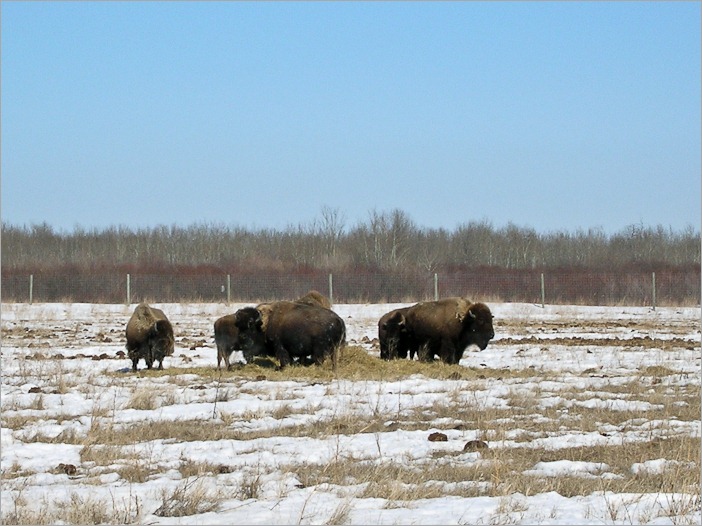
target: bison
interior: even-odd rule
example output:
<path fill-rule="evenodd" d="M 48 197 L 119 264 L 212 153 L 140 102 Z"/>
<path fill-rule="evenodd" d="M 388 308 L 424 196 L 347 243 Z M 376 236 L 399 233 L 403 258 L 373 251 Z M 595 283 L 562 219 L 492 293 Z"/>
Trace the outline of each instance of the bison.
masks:
<path fill-rule="evenodd" d="M 214 336 L 217 349 L 217 369 L 220 369 L 222 360 L 225 362 L 227 370 L 231 370 L 230 357 L 233 351 L 241 349 L 239 338 L 239 330 L 236 324 L 236 318 L 235 314 L 230 314 L 218 318 L 214 323 Z M 253 357 L 245 354 L 244 357 L 248 364 L 253 358 Z"/>
<path fill-rule="evenodd" d="M 315 290 L 311 290 L 303 296 L 294 301 L 300 303 L 315 306 L 320 306 L 327 309 L 331 309 L 331 303 L 329 299 L 319 292 Z"/>
<path fill-rule="evenodd" d="M 288 301 L 260 304 L 255 308 L 249 307 L 238 310 L 235 314 L 235 324 L 239 331 L 239 342 L 243 351 L 251 356 L 260 355 L 276 356 L 281 368 L 290 364 L 293 358 L 305 359 L 310 356 L 314 363 L 320 364 L 338 348 L 346 344 L 346 330 L 344 322 L 336 313 L 323 307 Z"/>
<path fill-rule="evenodd" d="M 240 336 L 239 329 L 236 324 L 237 319 L 236 314 L 232 314 L 223 316 L 215 321 L 214 326 L 214 331 L 215 341 L 217 348 L 217 368 L 221 368 L 221 362 L 224 361 L 228 371 L 232 368 L 229 360 L 233 351 L 238 350 L 243 350 L 244 358 L 246 363 L 250 363 L 255 357 L 255 353 L 251 348 L 243 349 L 240 340 Z M 311 290 L 303 296 L 294 301 L 297 303 L 325 308 L 330 310 L 331 304 L 328 298 L 315 290 Z M 262 322 L 267 319 L 269 308 L 274 303 L 262 303 L 256 307 L 263 313 Z"/>
<path fill-rule="evenodd" d="M 378 323 L 378 336 L 380 347 L 380 358 L 388 360 L 396 358 L 407 358 L 408 352 L 410 347 L 410 343 L 406 326 L 406 314 L 410 307 L 405 307 L 390 311 L 382 316 Z M 411 352 L 410 359 L 414 359 L 414 352 Z"/>
<path fill-rule="evenodd" d="M 417 352 L 421 361 L 432 361 L 437 354 L 444 363 L 456 364 L 460 361 L 467 346 L 475 344 L 483 351 L 494 336 L 493 317 L 489 308 L 484 303 L 472 303 L 463 298 L 454 297 L 435 301 L 421 302 L 409 308 L 405 315 L 405 327 L 408 333 L 410 353 Z"/>
<path fill-rule="evenodd" d="M 137 363 L 143 357 L 149 370 L 155 361 L 159 362 L 158 370 L 163 369 L 163 360 L 165 356 L 171 356 L 174 352 L 174 335 L 172 325 L 162 310 L 151 307 L 142 301 L 135 309 L 127 324 L 126 331 L 126 347 L 128 356 L 132 361 L 132 371 L 137 372 Z"/>

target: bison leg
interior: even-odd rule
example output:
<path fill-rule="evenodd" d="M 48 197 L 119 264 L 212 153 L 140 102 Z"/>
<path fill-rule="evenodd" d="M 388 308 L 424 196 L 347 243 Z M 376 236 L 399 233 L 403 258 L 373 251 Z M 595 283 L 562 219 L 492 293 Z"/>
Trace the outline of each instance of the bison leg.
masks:
<path fill-rule="evenodd" d="M 218 346 L 217 359 L 217 369 L 219 370 L 221 366 L 222 356 L 221 350 L 220 350 Z"/>
<path fill-rule="evenodd" d="M 127 347 L 127 354 L 128 358 L 132 360 L 132 371 L 135 372 L 137 371 L 137 365 L 141 355 L 140 349 L 139 347 L 133 348 Z"/>
<path fill-rule="evenodd" d="M 424 362 L 432 362 L 434 359 L 434 352 L 430 343 L 431 342 L 426 342 L 418 346 L 417 350 L 418 360 Z"/>
<path fill-rule="evenodd" d="M 445 342 L 442 342 L 438 353 L 440 360 L 444 363 L 448 364 L 452 364 L 454 359 L 454 353 L 453 347 L 449 345 Z"/>
<path fill-rule="evenodd" d="M 230 357 L 233 350 L 232 348 L 227 348 L 225 351 L 224 356 L 224 360 L 227 372 L 231 370 Z"/>
<path fill-rule="evenodd" d="M 407 345 L 403 343 L 399 338 L 396 344 L 396 353 L 397 357 L 402 359 L 406 359 L 408 355 L 408 349 Z"/>
<path fill-rule="evenodd" d="M 279 368 L 281 369 L 287 366 L 291 363 L 291 358 L 289 352 L 284 348 L 282 344 L 278 343 L 276 346 L 276 350 L 275 355 L 279 362 Z"/>
<path fill-rule="evenodd" d="M 447 339 L 442 341 L 438 353 L 441 361 L 447 364 L 454 364 L 458 363 L 457 358 L 457 351 L 455 346 L 453 342 Z"/>
<path fill-rule="evenodd" d="M 416 344 L 412 343 L 408 345 L 409 354 L 409 358 L 410 360 L 414 360 L 415 355 L 418 355 L 418 348 Z"/>
<path fill-rule="evenodd" d="M 326 353 L 324 347 L 317 346 L 313 350 L 311 358 L 311 362 L 315 363 L 317 365 L 321 365 L 324 361 Z"/>
<path fill-rule="evenodd" d="M 149 348 L 145 354 L 144 358 L 147 366 L 147 369 L 152 369 L 152 368 L 154 361 L 154 352 L 152 348 Z"/>
<path fill-rule="evenodd" d="M 222 347 L 218 346 L 217 369 L 221 369 L 220 368 L 221 361 L 224 361 L 227 371 L 231 370 L 230 357 L 235 348 L 231 347 L 222 346 Z M 244 352 L 245 360 L 247 363 L 251 360 L 246 359 L 246 352 Z"/>

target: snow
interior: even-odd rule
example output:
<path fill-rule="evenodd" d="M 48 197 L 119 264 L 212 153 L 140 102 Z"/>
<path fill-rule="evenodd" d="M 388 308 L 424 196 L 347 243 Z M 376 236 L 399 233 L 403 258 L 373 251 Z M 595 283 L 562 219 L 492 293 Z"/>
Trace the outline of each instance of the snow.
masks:
<path fill-rule="evenodd" d="M 562 461 L 538 462 L 533 469 L 524 471 L 523 474 L 534 475 L 538 475 L 551 477 L 568 476 L 588 476 L 593 477 L 609 469 L 609 466 L 603 463 L 599 463 L 578 461 L 560 460 Z"/>
<path fill-rule="evenodd" d="M 77 499 L 98 501 L 128 517 L 127 523 L 165 524 L 391 524 L 699 524 L 701 519 L 699 494 L 630 489 L 630 494 L 601 491 L 568 497 L 554 491 L 526 495 L 518 491 L 486 497 L 489 480 L 432 481 L 425 486 L 436 493 L 412 498 L 412 480 L 397 481 L 398 497 L 364 496 L 369 483 L 348 477 L 348 484 L 325 482 L 305 483 L 300 475 L 302 467 L 320 476 L 332 464 L 351 460 L 383 470 L 398 466 L 420 471 L 447 464 L 478 468 L 496 462 L 480 451 L 462 451 L 467 441 L 486 439 L 482 430 L 451 416 L 428 417 L 422 426 L 406 427 L 395 423 L 451 400 L 463 407 L 505 412 L 502 432 L 490 435 L 490 449 L 499 453 L 531 448 L 554 452 L 565 449 L 630 444 L 677 436 L 701 438 L 700 419 L 646 418 L 670 407 L 683 408 L 687 402 L 653 397 L 645 401 L 622 391 L 633 382 L 653 388 L 654 380 L 671 389 L 688 388 L 700 395 L 700 308 L 545 306 L 526 304 L 489 304 L 495 318 L 496 339 L 481 353 L 468 349 L 460 365 L 470 371 L 531 371 L 531 375 L 440 380 L 417 374 L 386 380 L 279 381 L 236 377 L 217 382 L 196 374 L 141 376 L 131 373 L 130 361 L 112 359 L 124 346 L 123 330 L 134 306 L 63 303 L 59 304 L 3 304 L 1 467 L 3 474 L 1 507 L 4 515 L 23 503 L 35 511 Z M 154 303 L 175 323 L 176 352 L 163 363 L 168 371 L 217 365 L 212 333 L 213 320 L 246 305 Z M 108 465 L 82 458 L 86 436 L 94 425 L 107 426 L 116 433 L 135 425 L 151 426 L 158 422 L 216 424 L 254 437 L 189 440 L 161 437 L 120 445 Z M 409 304 L 351 304 L 333 306 L 347 324 L 347 339 L 377 358 L 377 321 L 383 313 Z M 606 481 L 626 476 L 602 461 L 540 460 L 520 473 L 535 480 L 568 477 Z M 211 509 L 180 516 L 162 516 L 157 513 L 165 495 L 186 485 L 213 494 L 224 492 Z M 630 463 L 630 476 L 640 477 L 691 468 L 689 460 L 663 457 Z M 569 416 L 576 408 L 622 414 L 621 422 L 602 422 L 596 429 L 583 429 Z M 368 423 L 368 431 L 309 434 L 304 430 L 333 419 Z M 218 465 L 223 472 L 186 476 L 179 470 L 184 463 Z M 144 480 L 125 480 L 120 469 L 145 468 Z M 142 407 L 129 402 L 141 392 L 153 400 L 153 407 Z M 447 441 L 426 440 L 433 431 L 445 434 Z M 76 474 L 60 472 L 59 464 L 76 466 Z M 559 411 L 563 419 L 555 423 L 545 412 Z M 509 412 L 528 403 L 518 419 Z M 553 424 L 539 432 L 531 428 L 538 423 Z M 480 497 L 457 496 L 473 488 Z M 668 371 L 658 377 L 649 368 Z M 93 359 L 105 352 L 111 359 Z"/>

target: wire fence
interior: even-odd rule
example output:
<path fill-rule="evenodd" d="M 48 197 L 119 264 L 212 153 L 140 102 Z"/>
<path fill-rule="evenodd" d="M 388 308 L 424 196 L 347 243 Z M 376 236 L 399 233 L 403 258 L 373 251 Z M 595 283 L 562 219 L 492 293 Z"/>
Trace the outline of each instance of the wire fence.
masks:
<path fill-rule="evenodd" d="M 464 296 L 474 301 L 519 302 L 546 304 L 662 306 L 687 306 L 700 304 L 700 267 L 685 268 L 665 268 L 650 270 L 589 270 L 585 269 L 533 270 L 492 268 L 436 272 L 355 270 L 328 272 L 315 270 L 294 272 L 256 271 L 233 273 L 212 272 L 128 273 L 113 271 L 77 272 L 68 270 L 40 272 L 29 274 L 2 270 L 1 288 L 2 302 L 64 302 L 128 304 L 144 301 L 168 303 L 191 302 L 251 303 L 300 297 L 310 290 L 316 290 L 330 297 L 333 303 L 413 302 L 452 296 Z"/>

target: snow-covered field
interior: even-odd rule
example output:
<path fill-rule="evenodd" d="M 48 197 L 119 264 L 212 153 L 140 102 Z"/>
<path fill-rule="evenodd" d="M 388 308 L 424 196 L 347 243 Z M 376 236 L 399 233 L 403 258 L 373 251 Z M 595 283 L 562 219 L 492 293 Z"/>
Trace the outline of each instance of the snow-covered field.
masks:
<path fill-rule="evenodd" d="M 176 330 L 176 353 L 164 361 L 165 372 L 130 372 L 131 361 L 117 356 L 124 350 L 124 329 L 134 306 L 79 304 L 2 304 L 2 412 L 1 451 L 3 523 L 290 524 L 700 524 L 700 309 L 611 307 L 539 306 L 528 304 L 491 304 L 497 335 L 484 352 L 466 352 L 459 366 L 417 364 L 413 370 L 378 360 L 377 321 L 382 314 L 401 305 L 334 305 L 334 309 L 346 322 L 349 347 L 361 348 L 387 372 L 387 377 L 359 378 L 340 370 L 338 378 L 306 376 L 304 366 L 246 375 L 247 367 L 220 374 L 215 372 L 216 356 L 212 332 L 213 320 L 244 305 L 210 304 L 153 304 L 166 312 Z"/>

